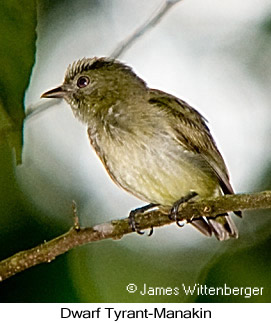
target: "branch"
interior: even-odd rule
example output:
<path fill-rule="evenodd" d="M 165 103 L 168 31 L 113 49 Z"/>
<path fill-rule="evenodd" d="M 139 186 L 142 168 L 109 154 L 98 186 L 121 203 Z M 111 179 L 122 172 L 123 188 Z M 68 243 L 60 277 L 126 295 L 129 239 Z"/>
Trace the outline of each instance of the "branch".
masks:
<path fill-rule="evenodd" d="M 20 252 L 0 262 L 0 282 L 18 273 L 36 265 L 43 263 L 49 263 L 58 256 L 78 246 L 86 244 L 90 242 L 98 241 L 106 239 L 119 239 L 132 232 L 128 218 L 116 220 L 97 225 L 89 228 L 78 228 L 77 220 L 74 227 L 62 235 L 50 241 L 28 250 Z M 191 220 L 203 216 L 210 217 L 214 217 L 218 214 L 222 214 L 227 212 L 243 210 L 266 209 L 271 208 L 271 190 L 259 193 L 247 194 L 225 195 L 220 197 L 208 199 L 203 199 L 196 202 L 189 202 L 181 204 L 178 214 L 179 220 Z M 159 227 L 173 223 L 174 221 L 169 219 L 168 215 L 162 212 L 158 208 L 146 213 L 136 215 L 136 221 L 139 225 L 140 229 L 147 229 L 153 227 Z"/>
<path fill-rule="evenodd" d="M 114 58 L 118 58 L 119 57 L 132 46 L 134 42 L 144 35 L 147 31 L 155 26 L 175 4 L 181 1 L 182 0 L 166 0 L 162 5 L 162 6 L 153 12 L 151 16 L 137 29 L 127 38 L 119 44 L 111 54 L 110 57 Z"/>

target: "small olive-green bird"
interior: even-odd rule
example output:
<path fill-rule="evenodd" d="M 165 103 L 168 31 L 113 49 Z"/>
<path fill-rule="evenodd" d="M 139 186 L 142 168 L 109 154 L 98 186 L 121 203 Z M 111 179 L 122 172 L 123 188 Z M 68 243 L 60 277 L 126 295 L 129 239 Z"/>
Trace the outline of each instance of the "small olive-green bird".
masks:
<path fill-rule="evenodd" d="M 191 197 L 196 198 L 205 198 L 234 193 L 230 183 L 227 169 L 203 116 L 188 104 L 174 96 L 156 89 L 150 89 L 143 80 L 136 75 L 130 67 L 114 59 L 93 57 L 79 60 L 68 66 L 63 84 L 58 87 L 43 94 L 42 98 L 64 98 L 71 107 L 75 117 L 87 125 L 90 142 L 113 181 L 127 191 L 153 206 L 170 207 L 178 205 L 178 201 L 187 200 Z M 201 217 L 190 222 L 207 236 L 215 235 L 219 241 L 238 237 L 238 232 L 228 213 L 212 218 Z"/>

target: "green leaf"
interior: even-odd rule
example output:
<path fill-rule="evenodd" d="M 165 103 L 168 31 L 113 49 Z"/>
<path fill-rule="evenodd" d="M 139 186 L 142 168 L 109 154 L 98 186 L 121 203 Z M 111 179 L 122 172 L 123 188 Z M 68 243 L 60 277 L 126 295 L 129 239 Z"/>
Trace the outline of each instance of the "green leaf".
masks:
<path fill-rule="evenodd" d="M 7 141 L 11 147 L 16 149 L 16 159 L 19 164 L 21 160 L 22 140 L 22 129 L 24 117 L 23 101 L 24 97 L 24 93 L 28 85 L 29 79 L 34 61 L 36 33 L 35 31 L 36 25 L 36 0 L 2 0 L 0 3 L 0 57 L 1 61 L 0 78 L 0 144 Z"/>

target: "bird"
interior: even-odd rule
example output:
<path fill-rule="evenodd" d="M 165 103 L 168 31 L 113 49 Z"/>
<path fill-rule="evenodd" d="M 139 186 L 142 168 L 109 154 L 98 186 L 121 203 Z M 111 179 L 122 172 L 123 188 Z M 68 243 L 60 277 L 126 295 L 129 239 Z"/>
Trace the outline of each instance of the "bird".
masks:
<path fill-rule="evenodd" d="M 184 101 L 171 94 L 155 89 L 149 88 L 144 80 L 137 75 L 131 67 L 114 58 L 106 57 L 81 58 L 68 66 L 65 75 L 63 84 L 42 94 L 40 98 L 57 98 L 64 99 L 70 106 L 75 117 L 86 125 L 90 143 L 103 164 L 110 177 L 117 185 L 143 201 L 149 205 L 131 211 L 130 216 L 132 220 L 133 230 L 137 230 L 133 221 L 135 213 L 153 207 L 170 210 L 170 215 L 177 211 L 180 204 L 191 199 L 211 198 L 227 194 L 234 194 L 229 177 L 229 172 L 212 136 L 206 120 L 198 111 Z M 203 216 L 189 222 L 206 236 L 214 236 L 221 241 L 231 238 L 238 238 L 238 231 L 229 214 L 225 213 L 212 218 Z M 236 215 L 241 216 L 241 212 L 237 210 Z"/>

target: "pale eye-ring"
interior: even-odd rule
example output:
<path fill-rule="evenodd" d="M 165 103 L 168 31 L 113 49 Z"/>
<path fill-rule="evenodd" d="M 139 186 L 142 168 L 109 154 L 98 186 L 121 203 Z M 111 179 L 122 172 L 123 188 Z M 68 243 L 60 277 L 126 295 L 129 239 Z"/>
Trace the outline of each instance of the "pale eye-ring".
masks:
<path fill-rule="evenodd" d="M 77 85 L 79 88 L 83 88 L 87 86 L 88 85 L 90 81 L 88 77 L 86 76 L 81 76 L 77 81 Z"/>

